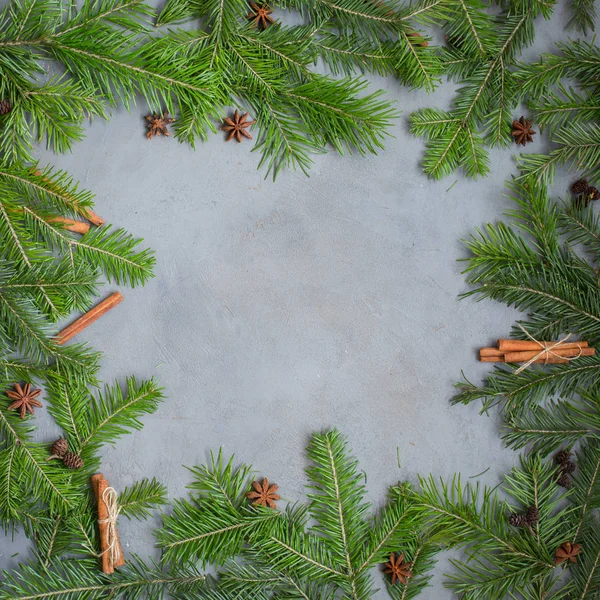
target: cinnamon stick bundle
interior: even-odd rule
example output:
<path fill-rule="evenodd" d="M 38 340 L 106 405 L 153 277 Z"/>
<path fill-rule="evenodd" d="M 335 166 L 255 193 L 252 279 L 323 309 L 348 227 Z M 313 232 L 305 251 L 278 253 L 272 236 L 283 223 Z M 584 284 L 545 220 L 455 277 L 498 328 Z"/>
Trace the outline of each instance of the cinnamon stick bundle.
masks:
<path fill-rule="evenodd" d="M 117 558 L 113 563 L 110 547 L 108 518 L 109 514 L 108 508 L 104 500 L 104 494 L 109 485 L 103 474 L 99 473 L 91 477 L 92 488 L 96 497 L 98 513 L 98 525 L 100 537 L 101 560 L 103 573 L 108 574 L 113 573 L 115 568 L 125 564 L 123 552 L 118 533 L 115 525 L 115 530 L 117 550 Z"/>
<path fill-rule="evenodd" d="M 124 299 L 120 292 L 115 292 L 102 301 L 76 320 L 70 325 L 59 332 L 55 338 L 55 342 L 60 345 L 64 344 L 73 337 L 82 331 L 98 319 L 104 314 L 116 306 Z"/>
<path fill-rule="evenodd" d="M 595 356 L 595 348 L 590 348 L 588 342 L 584 340 L 573 342 L 543 341 L 499 339 L 497 347 L 480 348 L 479 357 L 480 362 L 500 363 L 526 363 L 537 357 L 532 364 L 564 364 L 582 356 Z"/>

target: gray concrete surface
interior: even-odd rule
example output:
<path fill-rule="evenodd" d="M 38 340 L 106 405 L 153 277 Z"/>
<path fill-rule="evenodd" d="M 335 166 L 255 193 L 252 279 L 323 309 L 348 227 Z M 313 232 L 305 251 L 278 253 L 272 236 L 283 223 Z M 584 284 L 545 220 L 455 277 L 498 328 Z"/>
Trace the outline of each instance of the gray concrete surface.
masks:
<path fill-rule="evenodd" d="M 489 469 L 480 479 L 494 486 L 516 460 L 516 455 L 502 448 L 496 416 L 478 416 L 479 406 L 451 407 L 449 402 L 462 370 L 476 382 L 490 370 L 476 361 L 476 349 L 508 333 L 516 313 L 498 304 L 456 298 L 466 288 L 458 259 L 466 255 L 460 241 L 476 227 L 499 218 L 510 205 L 504 194 L 504 181 L 515 173 L 514 148 L 492 151 L 492 174 L 486 179 L 471 182 L 458 173 L 439 182 L 428 181 L 419 168 L 424 143 L 407 133 L 407 116 L 421 106 L 448 106 L 454 87 L 446 83 L 433 95 L 400 87 L 395 81 L 372 78 L 375 86 L 383 87 L 404 113 L 380 156 L 318 156 L 309 177 L 284 171 L 275 183 L 256 170 L 257 158 L 250 143 L 227 144 L 216 134 L 194 151 L 170 139 L 145 140 L 142 117 L 147 108 L 142 102 L 132 115 L 117 109 L 111 122 L 96 122 L 72 155 L 55 157 L 41 151 L 41 160 L 64 168 L 96 194 L 98 214 L 144 238 L 157 254 L 156 278 L 143 289 L 124 289 L 125 302 L 80 336 L 105 353 L 102 374 L 107 383 L 134 373 L 138 378 L 156 377 L 169 397 L 155 415 L 144 419 L 144 430 L 126 437 L 104 453 L 103 471 L 117 489 L 139 478 L 156 476 L 168 485 L 171 499 L 183 495 L 191 477 L 183 465 L 202 464 L 210 450 L 224 449 L 279 484 L 284 498 L 293 501 L 304 496 L 305 446 L 311 432 L 335 426 L 345 433 L 368 478 L 370 498 L 376 506 L 383 501 L 387 487 L 400 479 L 415 480 L 418 473 L 448 477 L 459 471 L 467 477 Z M 531 58 L 567 36 L 564 1 L 550 23 L 539 22 L 537 44 L 526 53 Z M 122 535 L 127 553 L 152 554 L 152 523 L 122 522 Z M 27 544 L 18 537 L 0 539 L 0 566 L 6 567 L 27 556 Z M 448 560 L 442 557 L 432 586 L 423 597 L 444 600 L 452 596 L 441 584 Z M 39 439 L 50 440 L 57 430 L 41 410 Z M 557 180 L 557 193 L 565 194 L 568 180 L 562 173 Z M 545 143 L 537 137 L 530 150 L 539 151 Z"/>

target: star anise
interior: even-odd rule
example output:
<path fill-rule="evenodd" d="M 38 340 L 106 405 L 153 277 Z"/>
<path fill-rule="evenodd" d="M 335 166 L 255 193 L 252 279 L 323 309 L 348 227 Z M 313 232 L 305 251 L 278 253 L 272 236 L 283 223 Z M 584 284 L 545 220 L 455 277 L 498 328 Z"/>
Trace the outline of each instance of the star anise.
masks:
<path fill-rule="evenodd" d="M 29 383 L 23 385 L 22 388 L 20 384 L 16 383 L 14 385 L 14 390 L 7 391 L 6 394 L 10 399 L 15 401 L 7 408 L 10 410 L 19 410 L 21 419 L 25 418 L 27 411 L 33 415 L 34 413 L 34 407 L 42 407 L 42 403 L 35 399 L 41 394 L 41 389 L 32 390 Z"/>
<path fill-rule="evenodd" d="M 146 137 L 151 140 L 154 135 L 161 136 L 159 135 L 169 136 L 169 132 L 167 126 L 176 120 L 168 116 L 168 111 L 165 110 L 161 115 L 157 113 L 153 113 L 145 116 L 147 132 Z"/>
<path fill-rule="evenodd" d="M 260 485 L 256 480 L 252 484 L 254 491 L 250 491 L 247 495 L 248 499 L 253 500 L 253 504 L 256 505 L 267 506 L 273 509 L 277 508 L 275 501 L 280 500 L 280 495 L 276 493 L 278 489 L 278 485 L 274 484 L 269 485 L 269 480 L 265 477 Z"/>
<path fill-rule="evenodd" d="M 237 108 L 232 118 L 224 118 L 223 123 L 222 130 L 229 132 L 229 134 L 226 141 L 229 141 L 235 137 L 237 139 L 238 143 L 242 141 L 242 135 L 248 139 L 252 139 L 252 137 L 246 129 L 247 129 L 256 122 L 255 120 L 247 121 L 249 114 L 248 112 L 240 116 Z"/>
<path fill-rule="evenodd" d="M 577 563 L 577 555 L 581 554 L 582 547 L 580 544 L 565 542 L 555 551 L 554 565 L 557 566 L 565 562 L 569 561 L 573 563 Z"/>
<path fill-rule="evenodd" d="M 413 570 L 412 572 L 413 562 L 404 562 L 404 553 L 402 553 L 398 556 L 393 553 L 390 556 L 389 562 L 385 564 L 385 568 L 384 572 L 391 575 L 392 579 L 392 585 L 399 581 L 406 586 L 408 579 L 413 577 Z"/>
<path fill-rule="evenodd" d="M 254 25 L 264 30 L 270 25 L 275 24 L 275 20 L 270 17 L 273 12 L 267 4 L 258 4 L 254 2 L 249 2 L 249 6 L 252 12 L 247 15 L 247 19 L 253 22 Z"/>
<path fill-rule="evenodd" d="M 515 139 L 515 142 L 519 145 L 525 146 L 529 142 L 533 142 L 533 136 L 536 132 L 531 128 L 532 122 L 531 120 L 526 120 L 522 115 L 519 120 L 513 121 L 512 126 L 512 135 Z"/>

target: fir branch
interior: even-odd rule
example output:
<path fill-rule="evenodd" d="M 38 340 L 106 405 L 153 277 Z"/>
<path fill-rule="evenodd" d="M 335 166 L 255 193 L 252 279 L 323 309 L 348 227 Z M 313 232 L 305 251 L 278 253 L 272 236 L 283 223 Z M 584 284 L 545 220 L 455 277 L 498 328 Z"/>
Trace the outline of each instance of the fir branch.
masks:
<path fill-rule="evenodd" d="M 247 497 L 250 469 L 245 465 L 235 468 L 232 459 L 225 463 L 221 453 L 206 466 L 193 468 L 192 499 L 175 502 L 172 515 L 164 517 L 164 526 L 157 532 L 158 542 L 164 553 L 163 560 L 185 565 L 189 561 L 222 565 L 213 589 L 218 597 L 259 597 L 320 598 L 331 600 L 342 593 L 349 598 L 369 598 L 373 592 L 372 567 L 390 559 L 389 555 L 398 551 L 406 552 L 407 560 L 415 559 L 415 580 L 403 589 L 406 599 L 416 596 L 428 583 L 434 555 L 438 548 L 430 533 L 426 511 L 415 509 L 402 485 L 393 489 L 387 506 L 372 519 L 364 495 L 362 478 L 342 436 L 334 429 L 313 436 L 307 452 L 313 464 L 306 470 L 310 483 L 309 504 L 289 506 L 281 512 L 263 507 L 249 507 Z"/>
<path fill-rule="evenodd" d="M 10 448 L 14 448 L 14 452 L 9 455 L 11 463 L 9 471 L 4 474 L 12 478 L 13 468 L 18 474 L 18 484 L 28 491 L 29 497 L 34 500 L 39 500 L 47 504 L 53 512 L 64 514 L 74 507 L 80 495 L 78 491 L 68 486 L 68 477 L 65 471 L 46 461 L 47 454 L 45 449 L 31 442 L 29 438 L 30 427 L 24 424 L 15 414 L 0 408 L 0 431 Z M 14 500 L 7 498 L 0 502 L 8 507 Z M 1 494 L 7 493 L 7 488 L 3 488 Z"/>
<path fill-rule="evenodd" d="M 111 387 L 106 386 L 104 392 L 96 398 L 89 398 L 87 408 L 85 420 L 81 419 L 80 424 L 81 439 L 80 448 L 88 446 L 94 447 L 106 443 L 113 443 L 120 437 L 131 430 L 140 430 L 143 426 L 139 419 L 142 415 L 154 413 L 163 397 L 162 390 L 153 379 L 138 383 L 134 377 L 128 377 L 126 383 L 127 389 L 126 396 L 118 384 Z"/>
<path fill-rule="evenodd" d="M 126 487 L 119 495 L 119 500 L 120 514 L 133 519 L 143 520 L 151 515 L 151 509 L 167 504 L 167 491 L 165 486 L 154 479 L 144 479 L 135 483 L 131 486 Z"/>
<path fill-rule="evenodd" d="M 453 65 L 450 74 L 463 84 L 451 110 L 447 113 L 426 108 L 410 116 L 412 132 L 427 139 L 423 170 L 432 178 L 442 178 L 461 166 L 468 176 L 486 175 L 489 170 L 489 159 L 483 143 L 491 145 L 507 145 L 510 138 L 510 110 L 517 104 L 518 85 L 510 68 L 514 65 L 518 52 L 532 43 L 534 35 L 533 21 L 539 15 L 549 18 L 552 8 L 552 3 L 534 2 L 518 3 L 495 17 L 483 11 L 483 5 L 478 2 L 455 2 L 455 9 L 447 25 L 449 38 L 453 47 L 451 53 Z"/>
<path fill-rule="evenodd" d="M 600 417 L 597 399 L 584 395 L 578 403 L 562 401 L 556 402 L 550 402 L 544 407 L 535 406 L 528 412 L 509 414 L 506 432 L 503 438 L 508 445 L 516 449 L 528 446 L 534 451 L 542 455 L 546 455 L 566 445 L 571 447 L 586 439 L 600 437 Z"/>
<path fill-rule="evenodd" d="M 596 9 L 594 0 L 571 0 L 570 4 L 571 14 L 568 25 L 580 31 L 586 36 L 589 30 L 593 32 L 595 29 Z"/>
<path fill-rule="evenodd" d="M 181 567 L 166 572 L 156 565 L 135 558 L 130 564 L 109 577 L 102 574 L 98 569 L 97 560 L 60 561 L 48 568 L 38 564 L 24 564 L 14 573 L 4 573 L 5 577 L 0 593 L 0 600 L 44 600 L 48 599 L 71 600 L 82 598 L 93 600 L 109 597 L 117 599 L 133 598 L 142 596 L 154 600 L 162 599 L 167 591 L 173 594 L 198 594 L 204 586 L 205 576 L 199 572 L 191 565 L 185 568 Z"/>
<path fill-rule="evenodd" d="M 522 460 L 520 468 L 515 468 L 506 480 L 505 491 L 524 507 L 537 506 L 540 516 L 532 535 L 527 529 L 515 532 L 508 523 L 506 514 L 513 507 L 499 500 L 494 490 L 486 488 L 482 490 L 468 485 L 464 488 L 457 477 L 449 485 L 436 483 L 432 478 L 420 480 L 422 491 L 415 495 L 416 501 L 431 512 L 432 517 L 451 544 L 464 546 L 467 560 L 453 561 L 457 571 L 449 577 L 449 585 L 455 592 L 468 599 L 487 598 L 496 600 L 513 595 L 528 587 L 532 581 L 545 579 L 554 567 L 551 557 L 553 552 L 571 532 L 570 509 L 561 509 L 557 498 L 553 465 L 544 465 L 539 457 L 532 456 Z"/>
<path fill-rule="evenodd" d="M 360 557 L 352 552 L 352 548 L 361 549 L 367 535 L 367 528 L 364 517 L 370 506 L 364 501 L 364 487 L 361 482 L 363 476 L 357 471 L 357 460 L 348 460 L 345 443 L 337 431 L 332 431 L 319 436 L 314 436 L 308 448 L 308 455 L 315 465 L 306 470 L 311 481 L 310 510 L 311 516 L 316 522 L 315 530 L 323 536 L 323 541 L 338 564 L 342 565 L 352 580 L 360 566 Z"/>

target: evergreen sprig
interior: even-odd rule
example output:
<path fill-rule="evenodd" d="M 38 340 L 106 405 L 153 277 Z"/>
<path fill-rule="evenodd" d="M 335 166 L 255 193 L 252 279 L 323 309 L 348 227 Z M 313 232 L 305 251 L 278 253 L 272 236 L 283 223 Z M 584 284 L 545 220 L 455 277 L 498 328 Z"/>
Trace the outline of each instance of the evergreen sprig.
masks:
<path fill-rule="evenodd" d="M 79 384 L 56 372 L 48 372 L 43 402 L 63 431 L 62 436 L 69 442 L 69 449 L 83 458 L 84 467 L 74 471 L 69 470 L 59 461 L 49 461 L 49 443 L 34 440 L 31 420 L 21 420 L 16 412 L 7 410 L 8 403 L 4 394 L 0 400 L 0 522 L 7 528 L 22 525 L 36 538 L 45 558 L 48 562 L 63 551 L 72 550 L 74 546 L 96 553 L 94 509 L 89 488 L 89 478 L 99 467 L 99 453 L 103 444 L 112 443 L 123 434 L 141 427 L 139 419 L 142 415 L 154 413 L 162 396 L 161 390 L 152 379 L 138 384 L 132 377 L 127 380 L 127 393 L 123 394 L 118 384 L 94 398 L 83 382 Z M 151 507 L 164 504 L 165 490 L 156 480 L 139 482 L 124 491 L 124 514 L 137 518 L 143 517 Z M 1 389 L 7 389 L 10 383 L 4 379 L 0 384 Z"/>
<path fill-rule="evenodd" d="M 191 499 L 175 502 L 173 516 L 166 516 L 157 536 L 165 561 L 183 566 L 190 563 L 212 564 L 219 566 L 217 579 L 201 597 L 211 598 L 264 597 L 308 597 L 331 598 L 342 592 L 348 598 L 370 598 L 373 592 L 372 567 L 388 561 L 391 553 L 403 551 L 407 562 L 414 562 L 414 576 L 405 584 L 387 585 L 393 598 L 413 598 L 427 585 L 436 547 L 431 540 L 433 532 L 423 520 L 423 512 L 414 511 L 404 487 L 393 488 L 386 506 L 374 518 L 365 497 L 363 478 L 355 459 L 349 456 L 345 441 L 336 430 L 313 435 L 307 452 L 312 464 L 307 470 L 310 492 L 308 506 L 298 504 L 279 511 L 249 505 L 246 495 L 250 488 L 250 468 L 245 465 L 234 467 L 231 459 L 225 464 L 221 452 L 208 466 L 194 469 Z"/>
<path fill-rule="evenodd" d="M 478 0 L 461 0 L 449 17 L 445 26 L 448 36 L 448 47 L 442 52 L 442 61 L 449 77 L 461 85 L 451 109 L 447 111 L 435 108 L 425 108 L 411 115 L 411 128 L 414 134 L 427 139 L 423 170 L 433 178 L 441 178 L 461 167 L 470 178 L 489 173 L 489 160 L 485 146 L 507 146 L 511 140 L 512 111 L 520 97 L 519 83 L 514 71 L 520 52 L 532 43 L 535 35 L 534 21 L 539 16 L 550 18 L 554 3 L 541 0 L 521 0 L 501 3 L 504 9 L 498 14 L 489 13 L 486 5 Z"/>
<path fill-rule="evenodd" d="M 524 177 L 532 176 L 545 183 L 552 183 L 557 166 L 566 165 L 594 179 L 600 175 L 597 164 L 600 159 L 600 107 L 597 101 L 597 91 L 600 80 L 600 53 L 595 41 L 574 40 L 557 45 L 555 54 L 543 54 L 539 62 L 521 66 L 516 76 L 537 124 L 549 131 L 552 148 L 548 154 L 534 154 L 522 155 L 518 160 Z"/>
<path fill-rule="evenodd" d="M 600 546 L 597 533 L 600 503 L 600 401 L 597 390 L 600 379 L 600 363 L 597 356 L 578 358 L 565 365 L 532 366 L 519 373 L 509 366 L 498 367 L 481 387 L 466 381 L 460 384 L 455 401 L 465 403 L 482 400 L 485 411 L 495 404 L 501 405 L 505 419 L 504 439 L 508 446 L 529 451 L 520 470 L 509 479 L 509 493 L 525 510 L 534 505 L 540 513 L 529 534 L 525 527 L 517 534 L 520 545 L 502 548 L 508 534 L 515 539 L 501 512 L 516 512 L 512 507 L 486 513 L 492 539 L 486 546 L 478 547 L 481 531 L 466 531 L 462 527 L 476 529 L 464 512 L 468 502 L 456 501 L 460 490 L 456 485 L 451 494 L 428 481 L 421 496 L 447 519 L 456 520 L 460 529 L 459 543 L 473 544 L 467 551 L 468 560 L 460 563 L 450 585 L 466 598 L 537 597 L 568 598 L 595 598 L 600 580 Z M 513 223 L 490 225 L 466 242 L 471 254 L 467 261 L 467 281 L 475 287 L 467 295 L 490 297 L 525 310 L 529 315 L 518 323 L 537 340 L 559 339 L 569 333 L 583 336 L 595 348 L 600 340 L 600 295 L 598 277 L 600 222 L 592 207 L 577 203 L 561 206 L 550 199 L 546 189 L 534 175 L 510 186 L 518 208 L 510 214 Z M 556 549 L 566 542 L 580 545 L 581 554 L 569 568 L 569 578 L 561 577 L 551 562 Z M 573 462 L 565 481 L 555 454 L 570 449 Z M 558 482 L 570 488 L 566 495 L 557 496 Z M 518 337 L 525 335 L 520 327 L 512 332 Z M 524 564 L 528 557 L 535 557 L 538 563 Z M 440 527 L 451 532 L 451 523 Z"/>
<path fill-rule="evenodd" d="M 9 102 L 13 110 L 0 118 L 0 155 L 9 165 L 33 161 L 33 145 L 45 139 L 49 148 L 62 153 L 83 136 L 83 122 L 86 117 L 106 117 L 110 107 L 123 103 L 129 109 L 140 94 L 151 108 L 177 114 L 175 137 L 192 145 L 215 129 L 215 120 L 221 120 L 226 105 L 242 106 L 252 111 L 257 120 L 261 161 L 275 175 L 284 164 L 307 170 L 311 153 L 322 152 L 329 143 L 337 150 L 377 151 L 396 113 L 378 93 L 364 94 L 366 82 L 355 77 L 358 70 L 396 75 L 403 83 L 432 90 L 442 71 L 441 61 L 418 26 L 438 22 L 453 10 L 450 0 L 424 0 L 410 4 L 342 0 L 338 2 L 299 0 L 281 2 L 276 8 L 296 11 L 304 20 L 304 25 L 272 27 L 263 32 L 253 28 L 246 17 L 249 9 L 245 0 L 214 3 L 191 0 L 169 0 L 156 20 L 153 10 L 140 0 L 85 0 L 79 9 L 61 0 L 12 1 L 0 15 L 0 46 L 3 56 L 0 77 L 0 99 Z M 195 20 L 201 25 L 198 30 L 161 29 L 156 36 L 148 24 L 154 20 L 159 25 Z M 318 59 L 323 59 L 342 80 L 320 74 L 310 67 Z M 43 66 L 50 60 L 63 75 L 48 77 Z"/>
<path fill-rule="evenodd" d="M 67 231 L 64 219 L 75 218 L 82 220 L 90 216 L 93 197 L 90 192 L 80 189 L 65 172 L 48 169 L 39 172 L 35 167 L 0 164 L 0 365 L 16 379 L 30 380 L 42 374 L 44 369 L 53 365 L 63 373 L 76 377 L 91 377 L 96 368 L 97 355 L 77 344 L 61 348 L 52 339 L 56 331 L 54 323 L 75 311 L 84 311 L 89 308 L 98 292 L 102 276 L 114 283 L 136 285 L 145 283 L 152 275 L 154 256 L 149 250 L 138 250 L 140 241 L 122 230 L 105 227 L 92 228 L 83 236 Z M 25 363 L 12 359 L 17 354 L 26 359 Z"/>
<path fill-rule="evenodd" d="M 515 219 L 513 224 L 489 225 L 466 243 L 472 255 L 467 261 L 467 280 L 474 288 L 464 295 L 495 299 L 527 311 L 529 316 L 519 322 L 535 339 L 558 339 L 567 333 L 580 335 L 594 347 L 600 340 L 600 310 L 597 269 L 593 253 L 587 255 L 575 249 L 588 246 L 593 252 L 595 241 L 600 235 L 600 227 L 591 207 L 583 208 L 575 204 L 561 208 L 549 199 L 546 188 L 532 179 L 510 186 L 519 208 L 510 215 Z M 530 409 L 544 401 L 549 396 L 571 397 L 578 389 L 593 388 L 600 380 L 600 358 L 593 356 L 580 358 L 567 364 L 543 368 L 532 367 L 518 374 L 509 367 L 497 367 L 484 386 L 477 386 L 466 382 L 460 385 L 455 401 L 466 403 L 482 398 L 485 408 L 499 402 L 510 412 Z M 520 337 L 524 335 L 522 329 L 514 328 L 514 334 Z"/>
<path fill-rule="evenodd" d="M 192 567 L 164 569 L 157 564 L 134 557 L 126 567 L 120 569 L 111 576 L 103 575 L 95 559 L 84 559 L 55 562 L 49 568 L 40 563 L 23 564 L 18 571 L 3 573 L 4 579 L 0 588 L 0 600 L 43 600 L 53 598 L 57 600 L 98 600 L 106 598 L 129 600 L 140 598 L 151 600 L 160 600 L 169 594 L 177 598 L 195 597 L 204 586 L 205 576 Z"/>
<path fill-rule="evenodd" d="M 565 506 L 564 497 L 556 483 L 556 468 L 552 461 L 543 461 L 538 454 L 522 458 L 520 466 L 514 468 L 506 478 L 503 491 L 507 499 L 502 499 L 495 488 L 480 488 L 476 485 L 463 485 L 459 477 L 455 478 L 448 484 L 436 482 L 433 478 L 422 479 L 420 492 L 412 491 L 411 500 L 428 512 L 433 523 L 445 534 L 447 546 L 463 549 L 466 558 L 453 560 L 454 572 L 448 576 L 447 586 L 465 600 L 545 597 L 562 598 L 589 597 L 571 595 L 574 591 L 574 579 L 587 571 L 582 563 L 570 568 L 574 578 L 558 592 L 554 589 L 561 577 L 561 571 L 554 564 L 555 551 L 566 541 L 579 540 L 576 500 L 567 494 L 570 503 Z M 536 518 L 528 526 L 518 527 L 509 525 L 509 514 L 528 512 L 533 506 L 536 510 Z M 556 595 L 549 595 L 552 590 Z"/>
<path fill-rule="evenodd" d="M 380 93 L 364 94 L 366 82 L 350 77 L 335 79 L 317 73 L 309 68 L 316 57 L 314 40 L 323 24 L 332 18 L 325 2 L 314 4 L 308 10 L 309 3 L 299 3 L 293 8 L 306 9 L 316 22 L 309 25 L 295 26 L 276 25 L 261 31 L 253 27 L 246 18 L 249 9 L 245 0 L 232 0 L 221 3 L 199 2 L 187 0 L 169 0 L 157 20 L 158 25 L 194 20 L 200 24 L 199 30 L 175 30 L 168 37 L 177 44 L 169 45 L 157 43 L 153 58 L 168 64 L 178 61 L 204 65 L 205 69 L 216 74 L 227 94 L 223 103 L 240 107 L 242 112 L 250 111 L 256 120 L 259 131 L 257 146 L 262 155 L 260 162 L 276 175 L 282 166 L 298 167 L 306 172 L 311 162 L 310 153 L 321 152 L 329 144 L 342 153 L 344 149 L 373 152 L 382 147 L 382 139 L 395 114 L 389 103 L 379 99 Z M 354 69 L 342 68 L 342 61 L 353 61 L 354 49 L 346 47 L 345 59 L 333 58 L 335 49 L 318 49 L 328 54 L 330 63 L 339 65 L 339 70 L 349 75 Z M 373 4 L 361 3 L 365 17 L 358 20 L 367 28 L 367 14 L 373 15 L 371 26 L 384 9 Z M 183 118 L 175 127 L 177 137 L 193 143 L 187 119 Z M 351 9 L 357 0 L 343 0 L 333 12 L 353 20 Z M 363 47 L 362 56 L 369 52 Z"/>

